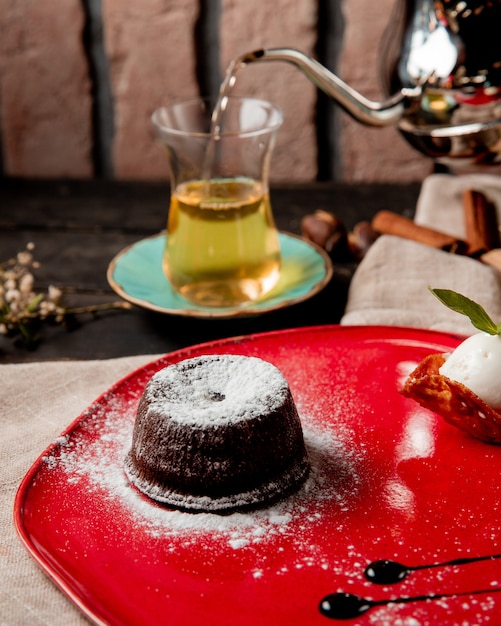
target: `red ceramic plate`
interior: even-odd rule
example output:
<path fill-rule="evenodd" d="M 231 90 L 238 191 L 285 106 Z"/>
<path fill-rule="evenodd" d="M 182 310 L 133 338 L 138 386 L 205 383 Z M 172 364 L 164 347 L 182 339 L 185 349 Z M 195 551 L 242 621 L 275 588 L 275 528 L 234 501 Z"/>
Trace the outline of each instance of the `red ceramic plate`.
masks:
<path fill-rule="evenodd" d="M 472 439 L 398 393 L 401 382 L 412 366 L 430 352 L 446 351 L 460 342 L 454 336 L 418 330 L 380 327 L 332 327 L 283 331 L 216 342 L 173 353 L 129 375 L 101 397 L 46 450 L 22 482 L 15 503 L 15 523 L 26 548 L 58 586 L 96 623 L 114 625 L 314 626 L 335 623 L 419 625 L 423 624 L 501 624 L 501 448 Z M 188 357 L 216 352 L 258 356 L 277 365 L 288 379 L 300 413 L 312 464 L 311 476 L 300 492 L 266 510 L 224 516 L 182 513 L 159 507 L 128 486 L 121 467 L 130 442 L 137 403 L 147 381 L 160 368 Z"/>

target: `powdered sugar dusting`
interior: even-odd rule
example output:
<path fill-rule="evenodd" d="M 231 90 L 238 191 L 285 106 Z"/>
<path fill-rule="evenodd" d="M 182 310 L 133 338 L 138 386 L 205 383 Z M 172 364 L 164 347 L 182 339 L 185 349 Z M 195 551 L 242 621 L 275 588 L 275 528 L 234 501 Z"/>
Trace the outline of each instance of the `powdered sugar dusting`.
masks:
<path fill-rule="evenodd" d="M 259 358 L 236 355 L 215 355 L 196 357 L 184 360 L 161 370 L 154 375 L 146 387 L 145 394 L 146 401 L 156 410 L 166 414 L 169 418 L 186 424 L 199 425 L 226 423 L 231 423 L 270 411 L 281 405 L 288 392 L 288 384 L 279 370 L 270 363 Z"/>
<path fill-rule="evenodd" d="M 124 459 L 130 447 L 135 403 L 131 404 L 128 419 L 124 419 L 124 408 L 122 404 L 113 410 L 109 401 L 105 411 L 99 408 L 88 427 L 95 428 L 96 437 L 92 444 L 77 436 L 60 437 L 55 452 L 44 459 L 47 468 L 64 472 L 69 482 L 80 482 L 82 489 L 99 492 L 101 496 L 116 504 L 151 536 L 178 537 L 182 535 L 187 542 L 196 542 L 198 535 L 209 532 L 224 536 L 228 546 L 236 550 L 270 540 L 274 535 L 287 533 L 288 526 L 294 525 L 296 533 L 298 523 L 304 527 L 313 525 L 327 513 L 324 504 L 334 500 L 341 509 L 348 507 L 351 499 L 356 498 L 357 486 L 360 480 L 359 469 L 363 463 L 360 453 L 351 452 L 341 438 L 324 427 L 317 426 L 311 417 L 305 416 L 303 420 L 304 437 L 311 464 L 309 477 L 298 492 L 271 506 L 249 512 L 237 512 L 227 515 L 204 513 L 193 514 L 171 509 L 158 505 L 140 493 L 128 483 L 123 468 Z"/>

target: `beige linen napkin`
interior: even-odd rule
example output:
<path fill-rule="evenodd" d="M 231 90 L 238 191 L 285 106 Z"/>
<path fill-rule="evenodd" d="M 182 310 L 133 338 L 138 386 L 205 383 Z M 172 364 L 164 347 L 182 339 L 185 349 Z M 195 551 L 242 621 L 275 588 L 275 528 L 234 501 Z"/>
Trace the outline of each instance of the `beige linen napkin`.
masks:
<path fill-rule="evenodd" d="M 419 327 L 468 335 L 477 332 L 467 318 L 446 308 L 428 291 L 427 287 L 453 289 L 481 303 L 495 321 L 501 321 L 501 273 L 475 260 L 441 251 L 412 241 L 386 235 L 380 237 L 371 248 L 357 269 L 350 286 L 346 309 L 340 324 L 351 325 L 364 325 L 375 324 Z M 458 237 L 465 237 L 461 194 L 468 188 L 482 191 L 496 204 L 501 224 L 501 178 L 481 174 L 460 176 L 442 175 L 432 175 L 425 180 L 417 203 L 415 222 Z"/>
<path fill-rule="evenodd" d="M 462 203 L 462 195 L 465 190 L 470 189 L 481 191 L 497 207 L 498 220 L 501 225 L 501 176 L 482 174 L 476 174 L 457 176 L 442 174 L 436 174 L 428 177 L 423 181 L 418 199 L 414 221 L 419 224 L 447 233 L 459 239 L 464 239 L 466 233 L 464 225 Z"/>
<path fill-rule="evenodd" d="M 142 365 L 156 359 L 155 354 L 109 360 L 77 362 L 58 362 L 0 365 L 0 374 L 2 397 L 2 411 L 0 417 L 0 528 L 0 562 L 1 574 L 0 597 L 0 626 L 42 625 L 47 626 L 81 626 L 90 623 L 41 571 L 22 546 L 13 525 L 12 516 L 15 493 L 24 475 L 47 446 L 104 391 L 121 378 Z"/>

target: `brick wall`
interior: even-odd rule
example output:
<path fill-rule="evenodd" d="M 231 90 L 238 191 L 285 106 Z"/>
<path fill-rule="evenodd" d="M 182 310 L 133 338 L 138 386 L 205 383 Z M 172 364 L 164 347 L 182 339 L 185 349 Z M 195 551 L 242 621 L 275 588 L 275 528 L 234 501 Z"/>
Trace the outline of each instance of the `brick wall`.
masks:
<path fill-rule="evenodd" d="M 378 99 L 377 60 L 379 40 L 389 18 L 393 0 L 342 0 L 255 0 L 71 0 L 0 0 L 0 108 L 1 174 L 5 176 L 140 179 L 160 179 L 169 176 L 164 152 L 156 141 L 149 120 L 152 111 L 161 104 L 200 94 L 209 95 L 216 91 L 228 62 L 235 56 L 260 47 L 292 46 L 318 57 L 345 80 L 368 97 Z M 431 169 L 431 162 L 410 148 L 395 129 L 374 129 L 361 126 L 319 95 L 313 85 L 291 65 L 278 64 L 254 64 L 239 72 L 235 91 L 241 95 L 254 95 L 272 100 L 283 108 L 286 116 L 272 160 L 272 180 L 312 181 L 318 178 L 351 181 L 420 181 Z"/>

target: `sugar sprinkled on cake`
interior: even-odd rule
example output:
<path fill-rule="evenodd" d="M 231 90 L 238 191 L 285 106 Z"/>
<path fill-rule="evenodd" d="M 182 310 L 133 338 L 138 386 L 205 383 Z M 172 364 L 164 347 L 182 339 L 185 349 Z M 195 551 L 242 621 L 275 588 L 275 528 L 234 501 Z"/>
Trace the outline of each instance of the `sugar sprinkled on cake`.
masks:
<path fill-rule="evenodd" d="M 222 355 L 211 357 L 197 357 L 163 369 L 156 373 L 151 380 L 145 393 L 147 401 L 174 420 L 194 426 L 199 426 L 234 423 L 265 411 L 275 411 L 283 401 L 288 391 L 287 383 L 277 368 L 270 363 L 255 357 Z"/>

